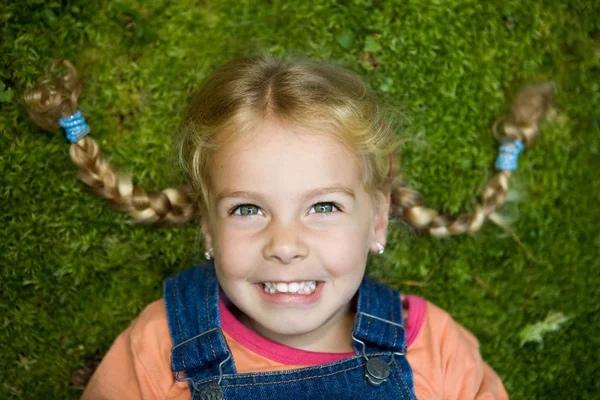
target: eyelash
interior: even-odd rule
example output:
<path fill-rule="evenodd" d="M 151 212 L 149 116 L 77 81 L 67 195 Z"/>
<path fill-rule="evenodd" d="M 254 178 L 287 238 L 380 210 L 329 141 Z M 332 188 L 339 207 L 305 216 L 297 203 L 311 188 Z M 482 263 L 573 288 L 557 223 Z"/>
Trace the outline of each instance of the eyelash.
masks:
<path fill-rule="evenodd" d="M 342 210 L 341 206 L 337 203 L 333 202 L 317 202 L 310 207 L 311 211 L 315 206 L 324 204 L 327 205 L 331 205 L 336 209 L 329 213 L 320 213 L 321 214 L 329 214 L 337 212 L 341 212 Z M 247 203 L 238 203 L 240 204 L 236 204 L 229 210 L 228 215 L 234 215 L 236 211 L 240 208 L 245 206 L 248 207 L 255 207 L 260 210 L 261 210 L 261 208 L 253 204 Z M 243 216 L 245 215 L 241 215 L 239 216 Z"/>

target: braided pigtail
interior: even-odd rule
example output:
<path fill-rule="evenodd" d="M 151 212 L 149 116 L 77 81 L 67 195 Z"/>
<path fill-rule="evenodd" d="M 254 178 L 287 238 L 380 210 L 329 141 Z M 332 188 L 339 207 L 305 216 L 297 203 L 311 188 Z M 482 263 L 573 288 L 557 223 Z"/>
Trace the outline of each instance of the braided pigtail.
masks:
<path fill-rule="evenodd" d="M 77 102 L 82 89 L 82 84 L 73 65 L 68 60 L 61 59 L 51 62 L 48 76 L 40 81 L 38 85 L 26 91 L 24 99 L 31 117 L 42 129 L 55 132 L 60 126 L 66 129 L 68 139 L 72 142 L 69 153 L 74 163 L 79 167 L 80 177 L 97 194 L 109 200 L 117 210 L 128 212 L 138 223 L 155 223 L 164 225 L 185 223 L 194 218 L 196 214 L 189 188 L 185 186 L 178 188 L 169 188 L 165 190 L 148 192 L 142 188 L 133 185 L 130 177 L 115 170 L 102 155 L 96 142 L 87 135 L 90 130 L 77 108 Z M 58 67 L 65 67 L 66 73 L 62 74 L 58 73 Z"/>
<path fill-rule="evenodd" d="M 457 218 L 441 215 L 436 211 L 426 207 L 422 195 L 415 191 L 408 188 L 401 174 L 391 178 L 391 217 L 399 219 L 408 223 L 420 232 L 438 237 L 442 237 L 467 233 L 473 233 L 479 230 L 487 218 L 491 218 L 491 214 L 505 202 L 508 190 L 508 183 L 512 172 L 516 167 L 517 157 L 522 148 L 532 146 L 538 138 L 540 121 L 551 106 L 554 92 L 554 86 L 551 82 L 526 86 L 518 93 L 513 103 L 510 114 L 507 118 L 499 118 L 494 125 L 494 135 L 499 138 L 498 129 L 501 125 L 504 138 L 496 164 L 497 172 L 488 183 L 482 195 L 481 202 L 476 205 L 472 213 L 462 215 Z"/>

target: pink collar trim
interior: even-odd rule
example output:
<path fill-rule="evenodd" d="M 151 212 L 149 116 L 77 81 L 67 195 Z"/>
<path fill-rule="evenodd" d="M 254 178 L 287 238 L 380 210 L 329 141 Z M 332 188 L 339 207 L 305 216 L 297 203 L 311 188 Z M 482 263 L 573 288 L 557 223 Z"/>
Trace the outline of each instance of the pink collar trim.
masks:
<path fill-rule="evenodd" d="M 259 355 L 280 363 L 288 365 L 317 365 L 337 361 L 348 357 L 355 356 L 355 352 L 345 353 L 336 353 L 314 352 L 297 349 L 284 345 L 275 342 L 263 337 L 252 331 L 238 321 L 225 304 L 221 296 L 219 302 L 222 327 L 225 332 L 244 347 Z M 420 330 L 424 319 L 426 307 L 426 302 L 421 298 L 414 296 L 406 296 L 403 301 L 408 307 L 409 311 L 406 323 L 407 342 L 408 348 L 413 343 Z"/>
<path fill-rule="evenodd" d="M 405 324 L 407 340 L 407 348 L 410 348 L 416 339 L 424 323 L 426 312 L 426 301 L 420 297 L 412 295 L 403 296 L 403 304 L 408 311 L 408 316 Z"/>

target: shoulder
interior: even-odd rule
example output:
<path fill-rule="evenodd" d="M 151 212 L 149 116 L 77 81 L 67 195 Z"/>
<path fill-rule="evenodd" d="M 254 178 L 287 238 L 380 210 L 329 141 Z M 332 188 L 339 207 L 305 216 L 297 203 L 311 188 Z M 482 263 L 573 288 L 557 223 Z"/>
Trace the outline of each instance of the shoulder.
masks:
<path fill-rule="evenodd" d="M 148 305 L 131 324 L 129 333 L 130 345 L 135 355 L 148 371 L 149 375 L 164 374 L 168 368 L 170 372 L 170 361 L 171 342 L 164 303 L 163 299 L 159 299 Z"/>
<path fill-rule="evenodd" d="M 456 321 L 444 310 L 428 301 L 421 299 L 421 303 L 425 309 L 421 326 L 407 353 L 407 358 L 413 370 L 415 388 L 423 398 L 468 399 L 506 399 L 507 395 L 498 376 L 483 360 L 480 353 L 478 340 L 474 335 Z M 409 305 L 409 324 L 411 310 Z"/>
<path fill-rule="evenodd" d="M 164 303 L 162 299 L 154 302 L 147 306 L 129 326 L 117 338 L 104 357 L 87 386 L 83 395 L 83 399 L 96 399 L 100 398 L 113 399 L 189 399 L 190 395 L 187 384 L 176 382 L 170 370 L 170 357 L 171 341 L 168 329 Z"/>
<path fill-rule="evenodd" d="M 426 309 L 424 325 L 432 334 L 435 334 L 441 338 L 449 336 L 469 346 L 477 348 L 479 347 L 479 343 L 475 336 L 452 318 L 450 314 L 444 310 L 430 302 L 426 300 Z"/>
<path fill-rule="evenodd" d="M 468 363 L 482 361 L 479 352 L 479 343 L 474 335 L 458 323 L 444 310 L 432 303 L 416 296 L 406 296 L 409 301 L 408 321 L 409 329 L 412 321 L 418 321 L 418 328 L 406 334 L 414 333 L 412 345 L 408 350 L 418 352 L 431 352 L 428 358 L 440 365 L 452 358 L 453 353 L 459 352 L 463 356 L 468 356 L 464 361 Z M 417 315 L 411 314 L 415 305 Z"/>
<path fill-rule="evenodd" d="M 148 305 L 131 324 L 129 333 L 130 345 L 136 359 L 151 381 L 158 386 L 158 392 L 163 394 L 167 398 L 187 398 L 190 393 L 186 383 L 176 382 L 172 373 L 170 360 L 172 344 L 167 319 L 164 299 L 159 299 Z"/>
<path fill-rule="evenodd" d="M 150 340 L 162 344 L 168 345 L 169 352 L 171 345 L 164 300 L 162 298 L 155 301 L 146 306 L 135 320 L 131 323 L 130 330 L 131 328 L 130 334 L 133 344 L 141 343 Z M 164 343 L 166 338 L 168 343 Z"/>

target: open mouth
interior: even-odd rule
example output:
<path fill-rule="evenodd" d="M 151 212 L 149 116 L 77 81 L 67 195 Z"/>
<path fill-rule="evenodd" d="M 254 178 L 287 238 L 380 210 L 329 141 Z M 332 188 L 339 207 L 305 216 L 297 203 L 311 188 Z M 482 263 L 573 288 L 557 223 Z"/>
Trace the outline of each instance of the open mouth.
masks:
<path fill-rule="evenodd" d="M 287 294 L 308 295 L 312 294 L 316 290 L 318 281 L 300 281 L 298 282 L 266 282 L 262 283 L 263 289 L 265 293 L 272 294 L 283 293 Z"/>

